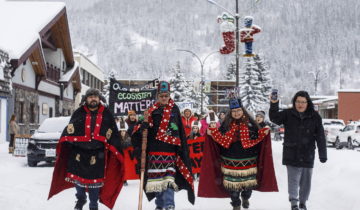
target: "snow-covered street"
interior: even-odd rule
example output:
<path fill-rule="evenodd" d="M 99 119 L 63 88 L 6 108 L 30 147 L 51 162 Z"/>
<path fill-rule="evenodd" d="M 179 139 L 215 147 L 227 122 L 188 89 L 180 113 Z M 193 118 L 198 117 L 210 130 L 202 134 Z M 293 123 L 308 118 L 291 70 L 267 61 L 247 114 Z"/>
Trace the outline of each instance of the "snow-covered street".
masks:
<path fill-rule="evenodd" d="M 47 199 L 53 168 L 53 167 L 45 163 L 35 168 L 27 167 L 26 158 L 17 158 L 13 157 L 7 153 L 7 144 L 3 142 L 0 146 L 0 209 L 15 210 L 33 209 L 40 210 L 54 210 L 73 209 L 75 201 L 75 189 L 70 189 L 59 194 L 49 201 Z M 360 205 L 359 193 L 360 181 L 359 177 L 360 173 L 360 153 L 356 150 L 337 150 L 329 147 L 328 152 L 329 161 L 325 164 L 321 164 L 317 159 L 315 162 L 312 190 L 308 204 L 309 210 L 358 210 Z M 276 193 L 264 193 L 254 192 L 250 202 L 250 210 L 286 210 L 291 208 L 287 200 L 287 184 L 285 167 L 281 165 L 281 142 L 273 142 L 273 150 L 275 158 L 275 166 L 280 192 Z M 186 193 L 182 191 L 176 194 L 176 210 L 226 210 L 231 208 L 229 203 L 230 199 L 211 199 L 197 198 L 195 206 L 189 204 L 186 197 Z M 138 189 L 139 181 L 130 181 L 128 186 L 123 188 L 117 201 L 114 209 L 131 210 L 137 209 Z M 155 208 L 154 201 L 150 203 L 144 200 L 143 210 L 151 210 Z M 106 206 L 100 205 L 100 209 L 105 210 Z"/>

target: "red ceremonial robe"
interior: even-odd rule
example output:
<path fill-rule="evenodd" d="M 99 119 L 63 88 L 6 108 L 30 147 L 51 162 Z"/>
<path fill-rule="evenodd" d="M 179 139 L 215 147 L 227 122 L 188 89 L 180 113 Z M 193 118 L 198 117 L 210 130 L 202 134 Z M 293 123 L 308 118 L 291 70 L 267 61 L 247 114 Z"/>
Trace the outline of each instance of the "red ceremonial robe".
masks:
<path fill-rule="evenodd" d="M 96 121 L 100 125 L 94 132 L 94 139 L 103 143 L 105 148 L 105 166 L 111 166 L 109 167 L 105 167 L 103 183 L 105 184 L 101 188 L 99 198 L 100 202 L 107 206 L 108 208 L 112 209 L 123 185 L 124 179 L 124 160 L 123 156 L 113 144 L 119 142 L 117 134 L 118 132 L 115 123 L 115 121 L 108 109 L 100 105 L 99 108 L 99 112 Z M 75 132 L 76 133 L 72 134 L 67 133 L 67 128 L 65 128 L 61 138 L 56 149 L 57 159 L 55 164 L 51 186 L 48 199 L 66 189 L 74 187 L 74 184 L 66 181 L 65 180 L 67 173 L 67 168 L 68 158 L 71 151 L 71 146 L 66 142 L 71 142 L 75 141 L 79 142 L 84 141 L 82 142 L 90 141 L 90 135 L 85 134 L 90 132 L 90 127 L 91 117 L 89 117 L 89 111 L 84 105 L 75 111 L 70 121 L 71 124 L 74 120 Z M 110 127 L 113 131 L 110 139 L 107 139 L 105 133 Z M 79 122 L 86 122 L 81 124 Z"/>
<path fill-rule="evenodd" d="M 200 181 L 199 184 L 198 195 L 199 197 L 218 198 L 223 198 L 230 197 L 229 192 L 224 188 L 223 183 L 223 175 L 221 171 L 221 164 L 220 149 L 218 144 L 213 140 L 211 136 L 206 135 L 204 147 L 203 158 L 201 165 Z M 274 168 L 272 154 L 271 141 L 270 134 L 264 138 L 262 142 L 257 164 L 258 170 L 257 176 L 258 186 L 255 190 L 262 192 L 277 192 L 278 188 Z"/>

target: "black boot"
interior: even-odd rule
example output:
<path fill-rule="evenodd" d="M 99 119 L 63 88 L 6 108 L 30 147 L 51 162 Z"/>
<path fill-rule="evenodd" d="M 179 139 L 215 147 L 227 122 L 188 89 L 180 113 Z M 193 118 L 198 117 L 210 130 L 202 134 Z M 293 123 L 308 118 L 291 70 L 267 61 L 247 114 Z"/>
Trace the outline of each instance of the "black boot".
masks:
<path fill-rule="evenodd" d="M 89 210 L 98 210 L 98 207 L 94 208 L 90 208 Z"/>
<path fill-rule="evenodd" d="M 246 209 L 250 208 L 249 207 L 249 200 L 247 199 L 242 198 L 242 207 Z"/>
<path fill-rule="evenodd" d="M 78 200 L 76 203 L 75 208 L 74 206 L 74 210 L 82 210 L 84 205 L 85 205 L 87 201 L 85 200 Z"/>
<path fill-rule="evenodd" d="M 124 181 L 123 185 L 126 186 L 128 186 L 128 182 L 126 181 Z"/>
<path fill-rule="evenodd" d="M 299 208 L 301 210 L 307 210 L 307 208 L 305 204 L 300 203 Z"/>
<path fill-rule="evenodd" d="M 175 210 L 175 206 L 167 206 L 169 207 L 165 208 L 165 210 Z"/>
<path fill-rule="evenodd" d="M 291 210 L 299 210 L 298 205 L 293 205 L 292 207 L 291 205 Z"/>

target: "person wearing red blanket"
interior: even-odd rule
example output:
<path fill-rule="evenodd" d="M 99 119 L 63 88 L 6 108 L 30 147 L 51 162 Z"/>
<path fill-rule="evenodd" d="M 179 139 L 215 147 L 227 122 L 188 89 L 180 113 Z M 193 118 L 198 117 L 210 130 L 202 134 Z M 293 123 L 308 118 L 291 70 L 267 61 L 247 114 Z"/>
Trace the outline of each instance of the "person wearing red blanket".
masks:
<path fill-rule="evenodd" d="M 62 134 L 56 149 L 57 159 L 55 164 L 51 186 L 48 199 L 64 190 L 75 186 L 77 202 L 76 201 L 75 210 L 81 210 L 86 202 L 86 191 L 88 191 L 90 201 L 89 206 L 90 210 L 98 210 L 98 200 L 112 210 L 123 184 L 124 171 L 123 156 L 121 152 L 121 143 L 119 140 L 119 133 L 113 116 L 110 112 L 99 100 L 103 98 L 99 90 L 95 89 L 88 89 L 81 105 L 72 115 L 69 123 Z"/>
<path fill-rule="evenodd" d="M 233 97 L 229 101 L 230 109 L 226 116 L 224 121 L 219 129 L 212 127 L 208 129 L 204 147 L 204 152 L 203 161 L 201 165 L 201 170 L 198 195 L 200 197 L 221 198 L 230 197 L 233 210 L 240 210 L 241 206 L 240 193 L 251 190 L 255 190 L 267 192 L 272 191 L 278 191 L 273 164 L 270 137 L 268 128 L 261 128 L 249 115 L 239 99 Z"/>
<path fill-rule="evenodd" d="M 147 165 L 145 173 L 144 186 L 144 190 L 149 201 L 155 198 L 156 210 L 175 210 L 174 193 L 183 189 L 187 190 L 188 198 L 189 202 L 194 204 L 195 200 L 193 178 L 190 161 L 188 147 L 181 118 L 181 115 L 178 107 L 170 97 L 170 83 L 160 80 L 157 93 L 158 101 L 144 113 L 144 121 L 135 126 L 132 137 L 133 146 L 137 148 L 141 147 L 142 141 L 141 134 L 143 129 L 148 129 L 147 144 Z"/>

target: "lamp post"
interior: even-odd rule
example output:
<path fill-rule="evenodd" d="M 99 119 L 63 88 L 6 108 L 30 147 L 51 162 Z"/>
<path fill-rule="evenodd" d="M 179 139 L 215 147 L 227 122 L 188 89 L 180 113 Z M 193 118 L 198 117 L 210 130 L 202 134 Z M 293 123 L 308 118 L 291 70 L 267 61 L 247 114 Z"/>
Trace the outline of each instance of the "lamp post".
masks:
<path fill-rule="evenodd" d="M 203 102 L 204 86 L 204 65 L 207 59 L 211 55 L 215 53 L 217 53 L 220 51 L 214 51 L 210 53 L 202 60 L 200 58 L 197 54 L 190 50 L 182 49 L 175 49 L 178 51 L 182 51 L 187 52 L 191 54 L 199 61 L 201 68 L 201 80 L 200 84 L 201 92 L 201 114 L 203 114 Z"/>
<path fill-rule="evenodd" d="M 239 7 L 238 0 L 235 0 L 236 4 L 235 11 L 235 15 L 234 15 L 227 9 L 216 2 L 217 1 L 211 0 L 206 0 L 210 3 L 213 4 L 226 11 L 235 18 L 236 32 L 236 55 L 235 53 L 236 61 L 236 74 L 235 72 L 236 80 L 236 87 L 240 86 L 239 85 L 239 13 Z"/>

